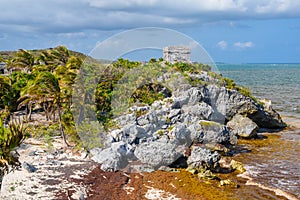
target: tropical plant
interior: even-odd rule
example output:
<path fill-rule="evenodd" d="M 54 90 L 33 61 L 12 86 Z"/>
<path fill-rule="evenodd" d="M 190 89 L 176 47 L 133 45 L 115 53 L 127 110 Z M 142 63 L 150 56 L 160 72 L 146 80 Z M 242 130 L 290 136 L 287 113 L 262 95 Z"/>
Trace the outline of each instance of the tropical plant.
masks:
<path fill-rule="evenodd" d="M 137 102 L 144 103 L 150 105 L 155 101 L 157 100 L 161 100 L 167 97 L 171 96 L 171 91 L 167 89 L 166 88 L 168 94 L 164 94 L 162 91 L 165 89 L 162 85 L 151 83 L 143 85 L 136 90 L 135 91 L 132 95 L 130 101 L 131 102 Z"/>
<path fill-rule="evenodd" d="M 70 56 L 70 53 L 68 49 L 64 46 L 59 46 L 55 48 L 50 51 L 51 56 L 52 60 L 55 64 L 53 64 L 57 66 L 61 65 L 65 66 L 67 63 Z"/>
<path fill-rule="evenodd" d="M 9 110 L 10 104 L 10 98 L 11 100 L 10 93 L 10 78 L 5 76 L 0 75 L 0 108 Z"/>
<path fill-rule="evenodd" d="M 25 105 L 29 107 L 29 111 L 31 114 L 32 107 L 34 104 L 38 104 L 42 106 L 45 112 L 46 117 L 46 121 L 51 119 L 51 114 L 55 114 L 54 113 L 56 106 L 55 101 L 59 99 L 59 94 L 60 90 L 57 79 L 55 77 L 52 73 L 48 72 L 42 72 L 37 75 L 34 80 L 30 80 L 21 92 L 21 96 L 19 99 L 20 102 L 19 107 L 20 108 Z"/>
<path fill-rule="evenodd" d="M 14 55 L 14 57 L 12 61 L 12 66 L 15 68 L 19 68 L 24 70 L 25 71 L 31 71 L 31 70 L 35 63 L 35 59 L 33 54 L 27 50 L 21 49 Z"/>
<path fill-rule="evenodd" d="M 8 128 L 5 128 L 1 119 L 0 120 L 0 184 L 2 181 L 2 177 L 8 172 L 10 167 L 14 168 L 20 164 L 17 157 L 16 157 L 10 152 L 12 151 L 18 146 L 22 143 L 28 134 L 27 129 L 28 128 L 21 123 L 15 121 L 11 121 Z"/>

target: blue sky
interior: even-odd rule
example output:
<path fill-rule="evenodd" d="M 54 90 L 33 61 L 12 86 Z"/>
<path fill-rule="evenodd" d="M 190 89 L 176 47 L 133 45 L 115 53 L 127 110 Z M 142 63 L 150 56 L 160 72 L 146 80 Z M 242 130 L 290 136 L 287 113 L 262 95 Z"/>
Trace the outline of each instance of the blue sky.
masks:
<path fill-rule="evenodd" d="M 174 29 L 187 35 L 201 44 L 215 61 L 233 63 L 259 62 L 278 63 L 300 63 L 300 0 L 172 0 L 126 0 L 51 0 L 47 1 L 33 0 L 0 0 L 1 9 L 0 16 L 0 50 L 15 50 L 20 48 L 29 49 L 38 49 L 66 45 L 68 48 L 88 54 L 98 43 L 116 34 L 128 29 L 146 27 L 158 27 Z"/>

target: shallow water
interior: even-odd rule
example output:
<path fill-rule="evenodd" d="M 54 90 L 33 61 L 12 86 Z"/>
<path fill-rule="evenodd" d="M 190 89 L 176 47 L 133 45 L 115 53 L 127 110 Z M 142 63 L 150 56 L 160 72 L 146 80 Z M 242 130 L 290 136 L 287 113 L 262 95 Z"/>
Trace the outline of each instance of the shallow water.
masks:
<path fill-rule="evenodd" d="M 245 145 L 245 147 L 251 150 L 251 153 L 239 154 L 236 159 L 240 160 L 246 165 L 247 172 L 241 176 L 248 180 L 247 185 L 257 186 L 256 191 L 262 192 L 271 190 L 276 192 L 277 196 L 283 196 L 288 199 L 300 199 L 300 64 L 257 64 L 227 65 L 223 64 L 218 67 L 223 76 L 234 79 L 237 84 L 246 86 L 250 88 L 254 96 L 262 99 L 264 98 L 272 101 L 272 107 L 276 109 L 284 118 L 284 120 L 290 127 L 277 133 L 262 133 L 268 137 L 262 140 L 250 141 L 240 141 L 241 145 Z"/>
<path fill-rule="evenodd" d="M 234 79 L 238 85 L 243 85 L 249 87 L 252 91 L 253 95 L 259 98 L 264 99 L 268 99 L 272 101 L 272 106 L 283 115 L 287 116 L 291 116 L 300 119 L 300 64 L 248 64 L 232 65 L 222 64 L 217 67 L 224 77 L 228 77 Z"/>

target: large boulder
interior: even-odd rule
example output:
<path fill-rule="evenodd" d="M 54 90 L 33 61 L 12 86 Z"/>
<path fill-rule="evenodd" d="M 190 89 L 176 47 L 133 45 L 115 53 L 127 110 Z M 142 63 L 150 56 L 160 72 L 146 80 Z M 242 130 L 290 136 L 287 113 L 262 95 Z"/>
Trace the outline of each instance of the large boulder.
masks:
<path fill-rule="evenodd" d="M 193 146 L 191 151 L 191 155 L 188 157 L 187 162 L 189 168 L 198 170 L 201 169 L 217 169 L 219 166 L 218 160 L 219 161 L 221 157 L 220 156 L 216 151 L 214 152 L 213 153 L 210 149 L 204 148 L 197 146 Z"/>
<path fill-rule="evenodd" d="M 232 119 L 232 120 L 227 123 L 227 126 L 231 128 L 233 133 L 241 137 L 247 138 L 251 138 L 255 136 L 256 136 L 258 128 L 259 128 L 256 123 L 255 123 L 250 119 L 239 114 L 236 114 Z"/>
<path fill-rule="evenodd" d="M 178 123 L 171 129 L 169 134 L 173 139 L 173 141 L 180 145 L 190 146 L 192 142 L 191 137 L 191 133 L 187 127 L 184 123 Z"/>
<path fill-rule="evenodd" d="M 111 147 L 101 150 L 103 149 L 92 149 L 91 152 L 93 156 L 92 159 L 96 162 L 100 163 L 101 165 L 101 169 L 105 171 L 117 171 L 124 168 L 128 165 L 128 161 L 134 159 L 133 149 L 132 146 L 126 143 L 122 142 L 116 142 L 111 144 Z"/>
<path fill-rule="evenodd" d="M 257 124 L 260 128 L 279 129 L 284 128 L 287 126 L 286 123 L 284 123 L 280 116 L 276 111 L 271 108 L 272 109 L 264 109 L 264 107 L 260 106 L 259 106 L 257 111 L 252 113 L 247 113 L 247 117 L 249 118 Z"/>
<path fill-rule="evenodd" d="M 211 106 L 214 110 L 214 114 L 211 118 L 215 121 L 224 122 L 229 121 L 237 114 L 245 115 L 257 124 L 261 128 L 269 128 L 273 129 L 286 127 L 286 124 L 282 120 L 279 114 L 275 110 L 271 109 L 264 109 L 264 107 L 256 102 L 252 99 L 241 94 L 238 91 L 226 89 L 225 87 L 221 87 L 214 85 L 208 85 L 207 87 L 203 87 L 200 89 L 203 96 L 203 100 Z"/>
<path fill-rule="evenodd" d="M 180 157 L 182 156 L 182 149 L 178 144 L 159 140 L 156 141 L 148 142 L 143 143 L 138 146 L 137 147 L 134 153 L 137 158 L 143 163 L 152 167 L 155 169 L 157 169 L 162 166 L 167 166 L 171 164 L 175 161 Z"/>
<path fill-rule="evenodd" d="M 198 119 L 209 120 L 210 120 L 212 115 L 213 115 L 214 111 L 211 106 L 204 102 L 200 102 L 195 105 L 184 105 L 182 109 L 185 115 L 191 115 L 197 117 Z"/>
<path fill-rule="evenodd" d="M 192 124 L 188 127 L 191 131 L 191 139 L 196 143 L 200 143 L 205 144 L 209 143 L 216 144 L 222 144 L 226 145 L 231 144 L 236 144 L 237 140 L 236 136 L 227 128 L 227 126 L 220 124 L 216 122 L 204 120 L 200 120 L 197 124 Z"/>

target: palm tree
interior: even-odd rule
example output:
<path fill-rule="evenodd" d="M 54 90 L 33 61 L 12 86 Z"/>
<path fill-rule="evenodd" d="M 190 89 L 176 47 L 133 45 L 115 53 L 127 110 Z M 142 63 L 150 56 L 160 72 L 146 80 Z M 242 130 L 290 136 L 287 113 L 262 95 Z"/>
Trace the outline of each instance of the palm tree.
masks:
<path fill-rule="evenodd" d="M 56 64 L 52 55 L 51 56 L 51 51 L 53 50 L 44 50 L 40 52 L 39 53 L 36 59 L 36 63 L 35 70 L 39 70 L 42 69 L 42 71 L 46 71 L 53 72 L 56 66 Z"/>
<path fill-rule="evenodd" d="M 12 61 L 12 64 L 14 68 L 20 68 L 24 70 L 25 71 L 31 71 L 31 68 L 34 66 L 35 62 L 34 55 L 30 52 L 26 50 L 20 49 L 15 55 Z"/>
<path fill-rule="evenodd" d="M 58 112 L 60 131 L 64 141 L 67 146 L 68 146 L 64 132 L 62 124 L 61 115 L 61 104 L 60 89 L 58 80 L 52 73 L 48 72 L 40 72 L 34 80 L 29 81 L 27 85 L 21 93 L 19 108 L 20 107 L 27 104 L 31 112 L 33 104 L 40 104 L 43 108 L 45 112 L 46 116 L 46 120 L 49 120 L 52 113 L 53 115 L 56 109 Z"/>
<path fill-rule="evenodd" d="M 65 66 L 58 66 L 55 71 L 54 73 L 57 78 L 59 82 L 59 85 L 61 89 L 61 95 L 62 101 L 68 105 L 67 108 L 68 109 L 69 109 L 72 103 L 72 95 L 73 85 L 75 81 L 75 79 L 83 62 L 82 59 L 79 58 L 74 56 L 71 56 Z"/>
<path fill-rule="evenodd" d="M 40 104 L 43 108 L 45 112 L 47 121 L 51 119 L 50 113 L 51 114 L 55 108 L 55 106 L 54 102 L 57 98 L 57 96 L 60 90 L 57 79 L 56 79 L 54 75 L 49 72 L 40 72 L 34 80 L 28 82 L 27 86 L 24 89 L 21 93 L 20 101 L 21 101 L 19 107 L 24 105 L 25 104 L 29 104 L 29 107 L 32 107 L 33 104 Z"/>
<path fill-rule="evenodd" d="M 53 59 L 53 60 L 56 64 L 56 66 L 60 65 L 65 66 L 67 63 L 70 56 L 69 50 L 64 46 L 59 46 L 57 47 L 52 50 L 51 51 L 51 55 Z"/>

